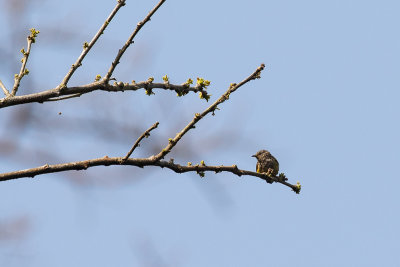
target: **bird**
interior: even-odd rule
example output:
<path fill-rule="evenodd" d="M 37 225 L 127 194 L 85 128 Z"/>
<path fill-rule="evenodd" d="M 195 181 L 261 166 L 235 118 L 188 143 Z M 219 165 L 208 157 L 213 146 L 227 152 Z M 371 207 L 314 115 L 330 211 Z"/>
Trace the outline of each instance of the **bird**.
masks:
<path fill-rule="evenodd" d="M 277 175 L 279 171 L 279 163 L 277 160 L 269 151 L 265 150 L 260 150 L 255 155 L 251 155 L 257 159 L 256 170 L 257 173 L 267 173 L 273 176 L 277 176 Z"/>

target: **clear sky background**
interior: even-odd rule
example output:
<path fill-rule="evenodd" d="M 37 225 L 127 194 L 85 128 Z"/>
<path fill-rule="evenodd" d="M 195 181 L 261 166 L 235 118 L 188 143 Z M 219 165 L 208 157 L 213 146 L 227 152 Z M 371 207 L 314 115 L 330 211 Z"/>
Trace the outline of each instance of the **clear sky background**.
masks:
<path fill-rule="evenodd" d="M 400 266 L 399 165 L 400 167 L 399 80 L 400 68 L 399 1 L 338 0 L 334 1 L 209 1 L 167 1 L 139 34 L 114 74 L 120 81 L 144 80 L 153 75 L 158 82 L 167 73 L 173 83 L 183 83 L 188 78 L 202 77 L 211 80 L 210 93 L 213 101 L 226 90 L 230 83 L 242 81 L 262 63 L 267 65 L 260 80 L 253 81 L 236 91 L 215 115 L 206 118 L 182 140 L 181 149 L 189 138 L 195 146 L 191 154 L 176 156 L 181 164 L 203 160 L 209 165 L 236 164 L 243 169 L 254 170 L 256 161 L 250 156 L 260 149 L 268 149 L 279 160 L 281 169 L 292 183 L 302 182 L 301 194 L 297 195 L 281 184 L 268 184 L 255 177 L 238 177 L 228 173 L 206 173 L 204 180 L 193 174 L 176 174 L 168 170 L 153 168 L 100 167 L 82 172 L 75 182 L 61 174 L 52 174 L 0 183 L 0 220 L 2 227 L 11 222 L 23 224 L 21 238 L 0 238 L 0 266 L 324 266 Z M 2 0 L 0 13 L 1 49 L 13 54 L 16 64 L 15 70 L 0 66 L 0 79 L 10 87 L 13 74 L 19 70 L 20 48 L 26 45 L 25 38 L 31 26 L 41 30 L 28 64 L 31 73 L 21 86 L 21 93 L 28 90 L 39 91 L 56 87 L 79 54 L 84 41 L 89 41 L 115 5 L 115 1 L 30 1 L 22 23 L 15 25 L 6 0 Z M 120 94 L 96 93 L 96 101 L 87 96 L 58 103 L 32 104 L 46 121 L 59 120 L 60 126 L 69 114 L 102 116 L 104 112 L 115 112 L 117 120 L 144 130 L 157 120 L 161 126 L 138 149 L 136 156 L 150 156 L 142 151 L 155 140 L 162 138 L 159 148 L 191 119 L 194 113 L 203 111 L 208 105 L 193 94 L 178 99 L 172 92 L 158 92 L 149 98 L 142 91 Z M 46 134 L 30 130 L 32 123 L 27 122 L 27 127 L 20 130 L 18 151 L 30 151 L 33 147 L 62 154 L 67 161 L 125 154 L 140 133 L 128 134 L 130 138 L 118 144 L 106 141 L 97 142 L 86 132 L 64 129 L 59 131 L 43 124 Z M 91 82 L 97 73 L 104 74 L 118 50 L 134 28 L 157 1 L 129 1 L 122 9 L 71 81 L 71 85 Z M 36 156 L 10 157 L 4 151 L 0 155 L 0 168 L 2 172 L 60 162 L 56 159 L 41 162 Z M 11 136 L 7 119 L 21 107 L 11 107 L 0 110 L 0 137 L 5 140 Z M 59 137 L 56 148 L 48 142 L 48 136 Z M 113 133 L 113 121 L 99 122 Z M 87 105 L 92 101 L 103 103 L 101 110 Z M 8 40 L 17 34 L 19 39 L 10 47 Z M 118 113 L 123 108 L 135 113 Z M 124 183 L 113 183 L 124 178 Z"/>

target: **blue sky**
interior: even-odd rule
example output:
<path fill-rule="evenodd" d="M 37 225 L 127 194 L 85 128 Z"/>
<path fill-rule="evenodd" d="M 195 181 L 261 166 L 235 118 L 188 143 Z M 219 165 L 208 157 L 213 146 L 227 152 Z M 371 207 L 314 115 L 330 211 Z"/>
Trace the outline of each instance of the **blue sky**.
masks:
<path fill-rule="evenodd" d="M 3 223 L 21 216 L 29 219 L 29 229 L 23 239 L 0 241 L 0 265 L 9 266 L 367 266 L 399 266 L 400 221 L 398 203 L 400 148 L 399 106 L 400 40 L 398 33 L 400 3 L 395 1 L 210 1 L 167 1 L 142 30 L 114 74 L 120 81 L 145 80 L 151 75 L 160 80 L 165 73 L 176 83 L 182 83 L 189 77 L 203 77 L 212 81 L 209 91 L 214 101 L 233 82 L 239 82 L 263 63 L 267 65 L 260 80 L 253 81 L 234 93 L 217 114 L 204 119 L 181 141 L 193 140 L 196 150 L 186 158 L 181 156 L 181 163 L 204 160 L 208 164 L 237 164 L 240 168 L 254 170 L 256 159 L 249 157 L 260 149 L 268 149 L 279 160 L 281 169 L 293 184 L 300 180 L 303 187 L 299 196 L 280 184 L 269 185 L 258 178 L 208 173 L 204 180 L 193 174 L 179 174 L 154 168 L 139 170 L 121 167 L 100 167 L 83 173 L 77 178 L 108 181 L 108 186 L 93 183 L 77 185 L 62 175 L 54 174 L 1 183 L 0 219 Z M 14 54 L 18 63 L 20 47 L 25 46 L 25 35 L 32 26 L 41 30 L 28 64 L 33 90 L 49 89 L 57 85 L 80 52 L 83 42 L 89 40 L 116 3 L 105 1 L 45 1 L 31 2 L 32 11 L 27 14 Z M 78 108 L 71 110 L 71 102 L 43 104 L 37 112 L 78 116 L 116 112 L 125 107 L 140 115 L 131 122 L 129 115 L 117 116 L 121 123 L 137 125 L 144 130 L 157 120 L 161 126 L 141 145 L 144 150 L 156 138 L 168 138 L 184 127 L 194 113 L 204 110 L 208 104 L 192 95 L 177 99 L 173 94 L 160 92 L 149 98 L 140 91 L 121 94 L 98 94 L 95 101 L 105 104 L 100 110 L 90 108 L 91 96 L 75 99 Z M 108 29 L 70 84 L 89 83 L 97 73 L 105 73 L 117 51 L 137 23 L 157 2 L 128 0 Z M 87 133 L 63 133 L 55 147 L 70 161 L 106 155 L 119 156 L 129 150 L 131 143 L 97 143 Z M 21 135 L 21 151 L 39 146 L 46 150 L 54 150 L 46 141 L 49 135 L 58 135 L 50 126 L 45 133 L 36 133 L 28 128 Z M 23 161 L 0 154 L 0 168 L 5 170 L 24 169 L 49 162 Z M 9 136 L 5 118 L 18 110 L 18 106 L 2 110 L 0 122 L 1 136 Z M 10 71 L 0 68 L 2 81 L 11 85 Z M 1 22 L 4 26 L 12 19 L 4 14 L 4 0 Z M 4 27 L 5 36 L 12 36 L 11 27 Z M 113 184 L 113 179 L 126 179 L 130 182 Z M 112 123 L 104 120 L 104 128 Z"/>

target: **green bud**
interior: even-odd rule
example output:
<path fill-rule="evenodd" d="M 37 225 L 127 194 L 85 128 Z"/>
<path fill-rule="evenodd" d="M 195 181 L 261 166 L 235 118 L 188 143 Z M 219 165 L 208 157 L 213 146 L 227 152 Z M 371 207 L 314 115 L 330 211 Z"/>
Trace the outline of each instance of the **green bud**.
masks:
<path fill-rule="evenodd" d="M 211 95 L 210 95 L 205 91 L 200 91 L 199 94 L 200 99 L 205 99 L 208 103 L 209 98 L 210 100 Z"/>
<path fill-rule="evenodd" d="M 202 178 L 206 177 L 205 176 L 205 175 L 204 171 L 197 171 L 198 175 Z"/>
<path fill-rule="evenodd" d="M 149 95 L 154 95 L 154 91 L 153 93 L 152 89 L 146 88 L 145 91 L 146 95 L 151 96 Z"/>
<path fill-rule="evenodd" d="M 27 38 L 33 42 L 31 43 L 35 43 L 35 39 L 40 31 L 35 30 L 37 29 L 31 28 L 30 31 L 31 33 L 29 37 Z"/>
<path fill-rule="evenodd" d="M 169 77 L 166 75 L 162 77 L 163 81 L 166 83 L 170 82 L 169 81 Z"/>

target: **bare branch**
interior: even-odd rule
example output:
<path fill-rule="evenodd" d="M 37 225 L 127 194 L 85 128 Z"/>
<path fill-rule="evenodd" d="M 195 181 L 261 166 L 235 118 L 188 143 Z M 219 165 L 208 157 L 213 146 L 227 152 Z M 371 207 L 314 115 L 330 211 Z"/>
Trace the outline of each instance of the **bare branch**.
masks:
<path fill-rule="evenodd" d="M 6 97 L 10 97 L 11 96 L 9 91 L 7 90 L 5 86 L 0 79 L 0 86 L 2 89 Z"/>
<path fill-rule="evenodd" d="M 136 28 L 124 45 L 118 52 L 118 53 L 111 65 L 107 73 L 104 78 L 104 83 L 108 83 L 110 79 L 112 74 L 119 62 L 122 56 L 130 45 L 133 43 L 133 40 L 136 35 L 145 24 L 149 21 L 150 21 L 151 17 L 166 0 L 161 0 L 148 14 L 142 21 L 137 24 Z"/>
<path fill-rule="evenodd" d="M 136 148 L 137 147 L 139 146 L 142 139 L 146 137 L 150 136 L 150 131 L 158 127 L 159 123 L 160 122 L 157 122 L 154 124 L 148 129 L 138 138 L 134 144 L 131 149 L 123 159 L 123 161 L 126 161 L 130 156 Z"/>
<path fill-rule="evenodd" d="M 179 141 L 190 129 L 194 128 L 195 124 L 205 116 L 211 112 L 215 112 L 219 104 L 225 102 L 229 97 L 231 93 L 235 91 L 240 87 L 253 79 L 260 78 L 261 71 L 265 68 L 265 64 L 261 64 L 259 68 L 248 77 L 239 83 L 237 84 L 232 84 L 226 92 L 217 100 L 204 111 L 200 114 L 196 113 L 192 121 L 181 131 L 172 139 L 169 139 L 168 145 L 158 154 L 152 157 L 153 161 L 157 161 L 164 158 Z"/>
<path fill-rule="evenodd" d="M 190 87 L 193 81 L 191 79 L 180 85 L 170 84 L 167 74 L 163 77 L 164 83 L 153 83 L 155 78 L 151 77 L 146 81 L 137 83 L 133 80 L 131 84 L 119 81 L 109 85 L 110 80 L 116 80 L 111 77 L 122 57 L 140 30 L 151 18 L 166 0 L 160 0 L 158 3 L 136 27 L 126 42 L 118 52 L 104 78 L 98 75 L 93 83 L 72 87 L 66 86 L 76 70 L 81 66 L 84 59 L 96 42 L 104 32 L 106 28 L 121 7 L 125 5 L 126 0 L 117 0 L 117 4 L 109 16 L 89 43 L 84 43 L 82 52 L 59 85 L 55 88 L 38 93 L 16 96 L 22 77 L 29 73 L 26 66 L 32 44 L 39 32 L 31 28 L 31 34 L 27 39 L 27 51 L 21 50 L 23 54 L 22 65 L 19 74 L 15 74 L 15 81 L 11 94 L 0 80 L 0 85 L 6 97 L 0 99 L 0 108 L 16 105 L 36 102 L 41 103 L 48 101 L 59 101 L 77 97 L 98 90 L 112 92 L 135 91 L 143 88 L 148 95 L 154 94 L 152 89 L 174 90 L 179 97 L 191 92 L 200 92 L 200 97 L 209 100 L 210 96 L 205 89 L 211 83 L 198 77 L 196 86 Z M 227 166 L 208 166 L 202 161 L 194 166 L 189 162 L 187 166 L 176 164 L 173 159 L 167 161 L 163 160 L 189 130 L 195 128 L 195 124 L 210 113 L 214 114 L 220 104 L 229 99 L 230 95 L 243 85 L 254 79 L 260 78 L 260 74 L 266 66 L 262 63 L 252 74 L 238 84 L 232 83 L 226 92 L 201 113 L 196 113 L 193 118 L 174 138 L 170 138 L 167 145 L 157 154 L 146 158 L 129 158 L 144 138 L 149 136 L 152 130 L 158 127 L 159 122 L 155 123 L 138 138 L 128 153 L 123 157 L 106 157 L 74 162 L 50 165 L 46 164 L 39 167 L 0 174 L 0 181 L 4 181 L 26 177 L 32 177 L 43 174 L 61 172 L 71 170 L 84 170 L 93 166 L 127 165 L 139 167 L 152 166 L 170 169 L 177 173 L 196 172 L 203 178 L 205 172 L 212 171 L 216 173 L 223 172 L 229 172 L 239 176 L 246 175 L 258 177 L 270 183 L 277 182 L 289 187 L 298 194 L 302 188 L 299 182 L 295 185 L 288 183 L 286 176 L 282 173 L 277 176 L 273 176 L 269 173 L 260 173 L 239 169 L 237 165 Z"/>
<path fill-rule="evenodd" d="M 16 105 L 36 102 L 41 103 L 48 101 L 55 101 L 67 99 L 73 97 L 77 97 L 97 90 L 101 90 L 110 92 L 114 92 L 135 91 L 141 89 L 149 90 L 158 89 L 176 91 L 178 94 L 183 95 L 193 91 L 195 93 L 200 92 L 205 93 L 204 89 L 197 86 L 191 87 L 186 83 L 179 85 L 160 83 L 150 83 L 147 81 L 131 84 L 119 82 L 112 85 L 99 82 L 95 82 L 85 85 L 70 87 L 66 87 L 61 92 L 58 88 L 55 88 L 37 93 L 19 96 L 7 97 L 0 99 L 0 108 L 3 108 Z M 63 96 L 72 96 L 70 97 L 61 97 Z"/>
<path fill-rule="evenodd" d="M 125 161 L 120 157 L 115 157 L 109 158 L 107 155 L 102 158 L 100 158 L 82 161 L 59 164 L 51 165 L 46 164 L 42 166 L 34 168 L 0 174 L 0 181 L 4 181 L 22 178 L 32 178 L 37 175 L 67 171 L 72 170 L 85 170 L 88 168 L 96 166 L 127 165 L 139 167 L 152 166 L 157 166 L 163 168 L 168 168 L 177 173 L 192 172 L 205 172 L 212 171 L 216 173 L 223 172 L 229 172 L 240 176 L 245 175 L 258 177 L 266 181 L 271 180 L 289 187 L 298 194 L 301 188 L 300 184 L 294 185 L 286 182 L 279 179 L 279 177 L 272 177 L 265 174 L 239 169 L 236 165 L 228 166 L 208 166 L 204 164 L 185 166 L 173 163 L 173 160 L 168 161 L 159 161 L 155 162 L 150 158 L 129 158 Z"/>
<path fill-rule="evenodd" d="M 60 101 L 73 98 L 78 97 L 79 97 L 84 93 L 79 93 L 75 94 L 61 97 L 53 98 L 51 98 L 44 101 L 48 102 L 54 101 Z"/>
<path fill-rule="evenodd" d="M 30 53 L 32 43 L 34 43 L 36 37 L 39 32 L 33 28 L 29 30 L 31 31 L 31 33 L 27 38 L 27 51 L 25 51 L 23 47 L 21 50 L 22 55 L 23 53 L 23 57 L 21 60 L 22 63 L 21 68 L 19 74 L 15 74 L 14 81 L 14 85 L 11 94 L 13 96 L 15 96 L 19 87 L 21 79 L 30 72 L 26 68 L 26 64 L 28 60 Z"/>
<path fill-rule="evenodd" d="M 106 20 L 98 31 L 89 43 L 84 43 L 82 52 L 67 74 L 64 78 L 60 85 L 60 89 L 66 90 L 65 88 L 68 83 L 69 80 L 72 76 L 76 70 L 76 69 L 82 65 L 82 61 L 99 38 L 104 32 L 104 31 L 111 21 L 120 8 L 125 5 L 125 0 L 117 0 L 117 4 Z"/>

